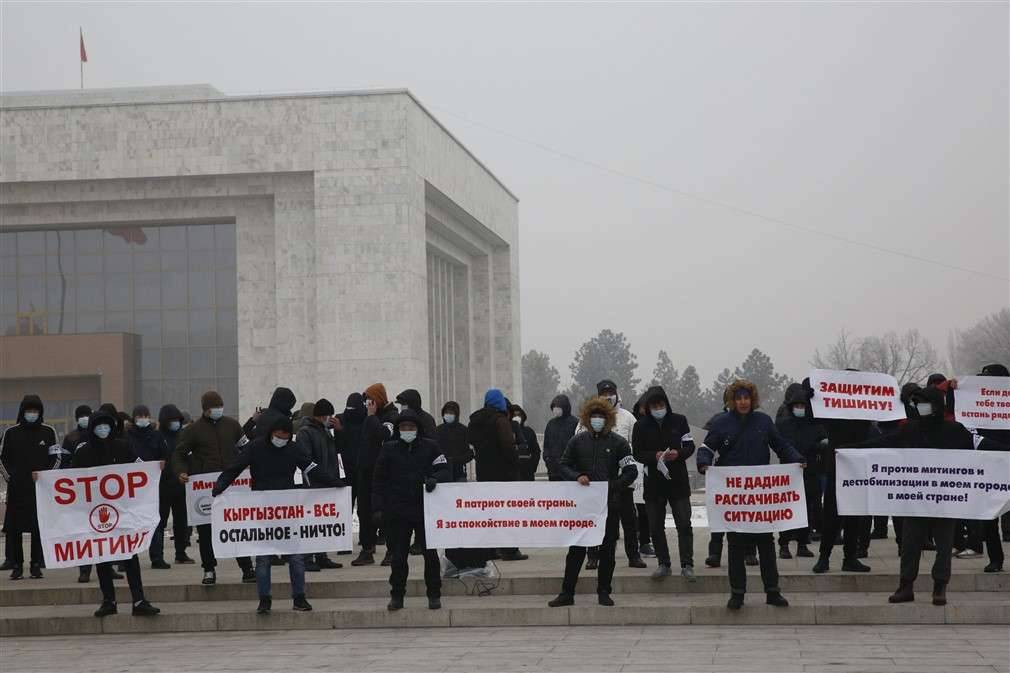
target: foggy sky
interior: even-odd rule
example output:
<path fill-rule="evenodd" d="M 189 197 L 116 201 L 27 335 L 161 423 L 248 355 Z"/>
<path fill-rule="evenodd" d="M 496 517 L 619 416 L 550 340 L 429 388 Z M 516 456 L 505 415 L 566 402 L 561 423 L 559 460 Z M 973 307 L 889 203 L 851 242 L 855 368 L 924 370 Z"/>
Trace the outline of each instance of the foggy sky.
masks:
<path fill-rule="evenodd" d="M 589 5 L 127 4 L 4 4 L 1 10 L 0 88 L 7 91 L 78 88 L 78 26 L 83 26 L 89 55 L 87 87 L 209 83 L 229 94 L 308 90 L 407 87 L 519 197 L 522 348 L 547 351 L 564 378 L 577 345 L 605 327 L 626 332 L 647 381 L 659 349 L 666 349 L 679 369 L 693 362 L 707 387 L 719 369 L 737 366 L 753 346 L 768 352 L 779 369 L 798 378 L 806 373 L 814 348 L 830 343 L 841 328 L 860 336 L 918 327 L 945 353 L 948 332 L 1010 304 L 1010 136 L 1008 3 L 950 4 Z M 989 274 L 984 276 L 845 243 L 807 230 L 834 235 Z M 537 144 L 605 167 L 608 171 L 540 149 Z"/>

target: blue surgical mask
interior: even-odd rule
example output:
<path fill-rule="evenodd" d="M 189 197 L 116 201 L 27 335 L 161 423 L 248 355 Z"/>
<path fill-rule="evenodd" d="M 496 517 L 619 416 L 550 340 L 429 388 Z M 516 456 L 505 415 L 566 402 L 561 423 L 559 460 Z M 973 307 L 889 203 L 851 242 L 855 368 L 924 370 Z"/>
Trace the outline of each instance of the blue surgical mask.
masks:
<path fill-rule="evenodd" d="M 135 426 L 139 428 L 145 428 L 149 427 L 151 422 L 149 418 L 137 418 L 134 422 Z"/>
<path fill-rule="evenodd" d="M 213 420 L 219 420 L 223 417 L 224 413 L 224 409 L 220 407 L 210 409 L 209 417 Z"/>
<path fill-rule="evenodd" d="M 667 415 L 667 410 L 664 406 L 664 408 L 655 409 L 651 409 L 650 412 L 653 418 L 657 420 L 661 420 Z"/>
<path fill-rule="evenodd" d="M 793 407 L 793 413 L 794 417 L 799 418 L 805 418 L 806 414 L 806 408 L 802 406 Z"/>
<path fill-rule="evenodd" d="M 177 432 L 181 426 L 181 422 L 176 420 L 177 421 L 170 421 L 168 427 L 171 432 Z"/>
<path fill-rule="evenodd" d="M 400 438 L 404 441 L 408 443 L 413 443 L 416 439 L 418 434 L 416 430 L 414 431 L 400 431 Z"/>
<path fill-rule="evenodd" d="M 598 433 L 601 432 L 605 425 L 605 419 L 598 417 L 594 417 L 590 419 L 590 423 L 593 430 Z"/>
<path fill-rule="evenodd" d="M 84 416 L 77 419 L 78 427 L 81 429 L 87 429 L 90 420 L 88 416 Z"/>
<path fill-rule="evenodd" d="M 452 414 L 445 414 L 443 417 L 444 422 L 447 424 L 451 424 L 455 422 L 456 420 L 456 415 Z"/>
<path fill-rule="evenodd" d="M 34 423 L 38 421 L 40 416 L 39 412 L 31 411 L 24 413 L 24 419 L 26 423 Z"/>
<path fill-rule="evenodd" d="M 283 448 L 289 443 L 290 439 L 284 439 L 274 436 L 271 437 L 271 442 L 275 447 L 279 448 Z"/>
<path fill-rule="evenodd" d="M 107 424 L 98 424 L 94 429 L 94 434 L 98 437 L 102 439 L 106 438 L 110 435 L 111 431 L 111 427 Z"/>

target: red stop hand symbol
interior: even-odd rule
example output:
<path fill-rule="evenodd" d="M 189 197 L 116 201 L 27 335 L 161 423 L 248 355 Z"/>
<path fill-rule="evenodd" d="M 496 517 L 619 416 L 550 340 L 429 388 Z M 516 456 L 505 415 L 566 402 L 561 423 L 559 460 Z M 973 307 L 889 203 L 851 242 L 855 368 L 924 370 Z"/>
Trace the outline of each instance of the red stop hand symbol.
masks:
<path fill-rule="evenodd" d="M 103 524 L 107 523 L 109 521 L 110 515 L 109 511 L 107 507 L 100 507 L 98 514 L 99 521 Z"/>

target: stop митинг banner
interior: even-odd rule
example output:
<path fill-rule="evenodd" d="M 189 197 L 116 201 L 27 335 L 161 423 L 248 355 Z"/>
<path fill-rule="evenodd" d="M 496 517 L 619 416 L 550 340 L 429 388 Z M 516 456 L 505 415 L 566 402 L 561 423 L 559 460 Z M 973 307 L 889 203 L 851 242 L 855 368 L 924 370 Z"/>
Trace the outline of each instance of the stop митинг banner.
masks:
<path fill-rule="evenodd" d="M 60 568 L 123 560 L 149 549 L 152 534 L 159 522 L 159 483 L 162 466 L 153 461 L 77 469 L 40 471 L 36 481 L 36 497 L 40 534 L 47 568 Z"/>
<path fill-rule="evenodd" d="M 900 398 L 900 388 L 895 377 L 883 373 L 813 369 L 808 377 L 814 394 L 810 402 L 814 419 L 843 419 L 885 421 L 905 419 L 906 413 Z"/>
<path fill-rule="evenodd" d="M 229 488 L 212 500 L 212 533 L 215 556 L 222 558 L 268 555 L 300 554 L 352 550 L 351 491 L 349 487 L 336 488 L 300 488 L 264 491 L 233 491 Z"/>
<path fill-rule="evenodd" d="M 185 500 L 189 526 L 212 524 L 212 505 L 214 498 L 212 494 L 213 488 L 221 472 L 191 475 L 186 483 Z M 228 486 L 228 492 L 251 492 L 251 474 L 247 468 Z"/>
<path fill-rule="evenodd" d="M 710 530 L 714 532 L 757 533 L 778 532 L 806 527 L 808 523 L 802 468 L 799 464 L 782 464 L 754 466 L 710 467 L 705 473 L 706 505 Z"/>

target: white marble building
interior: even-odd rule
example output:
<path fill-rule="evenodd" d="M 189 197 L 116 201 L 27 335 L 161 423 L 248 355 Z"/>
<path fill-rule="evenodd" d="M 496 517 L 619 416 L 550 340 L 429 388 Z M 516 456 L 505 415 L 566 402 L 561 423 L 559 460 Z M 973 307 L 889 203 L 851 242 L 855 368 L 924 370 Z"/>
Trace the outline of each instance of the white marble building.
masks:
<path fill-rule="evenodd" d="M 392 395 L 409 386 L 419 389 L 433 415 L 450 398 L 472 411 L 488 387 L 500 387 L 516 399 L 521 397 L 517 198 L 406 90 L 227 97 L 208 85 L 178 87 L 17 93 L 0 97 L 0 236 L 16 233 L 22 259 L 38 231 L 95 230 L 110 250 L 124 244 L 103 233 L 127 229 L 233 224 L 238 404 L 229 410 L 243 414 L 266 401 L 274 385 L 289 385 L 303 402 L 326 395 L 341 409 L 345 395 L 380 380 Z M 139 299 L 140 290 L 111 297 L 117 285 L 106 278 L 106 295 L 96 297 L 107 321 L 78 319 L 93 331 L 138 332 L 146 346 L 169 341 L 169 313 L 118 310 Z M 11 252 L 0 260 L 9 278 L 0 312 L 7 321 L 39 308 L 23 296 L 36 284 L 26 281 Z M 145 352 L 137 396 L 148 402 L 164 379 L 181 377 L 166 355 L 156 376 L 160 355 L 149 348 Z M 202 300 L 195 278 L 213 264 L 213 253 L 190 252 L 190 302 Z M 204 379 L 195 360 L 189 359 L 191 387 L 175 387 L 190 409 Z M 182 363 L 202 349 L 181 338 L 171 347 Z M 34 333 L 55 333 L 54 319 L 42 316 Z M 218 376 L 230 365 L 219 355 Z M 129 254 L 140 264 L 139 246 Z M 218 276 L 218 294 L 228 284 Z M 61 320 L 59 330 L 74 332 Z"/>

